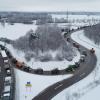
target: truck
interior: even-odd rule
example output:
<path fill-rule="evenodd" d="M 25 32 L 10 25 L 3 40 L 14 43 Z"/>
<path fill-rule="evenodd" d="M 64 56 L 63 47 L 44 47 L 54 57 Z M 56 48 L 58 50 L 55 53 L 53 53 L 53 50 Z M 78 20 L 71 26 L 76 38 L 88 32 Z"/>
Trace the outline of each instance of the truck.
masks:
<path fill-rule="evenodd" d="M 91 50 L 90 48 L 90 53 L 94 54 L 95 52 L 94 48 L 92 48 Z"/>

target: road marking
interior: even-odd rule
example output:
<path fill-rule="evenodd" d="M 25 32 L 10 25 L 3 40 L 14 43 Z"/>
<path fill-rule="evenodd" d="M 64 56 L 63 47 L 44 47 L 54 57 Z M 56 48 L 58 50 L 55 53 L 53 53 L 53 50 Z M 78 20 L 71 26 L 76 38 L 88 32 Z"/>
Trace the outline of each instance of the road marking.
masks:
<path fill-rule="evenodd" d="M 85 73 L 83 73 L 79 76 L 81 77 L 85 75 Z"/>
<path fill-rule="evenodd" d="M 58 85 L 55 89 L 55 90 L 64 85 L 62 84 Z"/>

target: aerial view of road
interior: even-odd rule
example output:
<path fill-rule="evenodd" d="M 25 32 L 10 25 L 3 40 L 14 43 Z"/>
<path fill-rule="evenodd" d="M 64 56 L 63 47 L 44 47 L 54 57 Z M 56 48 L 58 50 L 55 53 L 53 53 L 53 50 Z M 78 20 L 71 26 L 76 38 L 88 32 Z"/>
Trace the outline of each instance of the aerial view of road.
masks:
<path fill-rule="evenodd" d="M 0 100 L 52 100 L 56 98 L 60 93 L 64 92 L 70 88 L 77 84 L 83 89 L 80 84 L 82 82 L 86 79 L 87 80 L 90 75 L 97 69 L 99 71 L 98 65 L 100 65 L 99 58 L 98 54 L 100 53 L 100 47 L 99 49 L 100 41 L 99 43 L 100 34 L 98 34 L 100 27 L 100 18 L 98 17 L 100 14 L 99 12 L 77 12 L 67 11 L 65 12 L 47 12 L 43 13 L 39 12 L 35 13 L 31 12 L 0 12 Z M 95 83 L 100 84 L 96 78 L 94 78 Z M 86 87 L 89 86 L 87 82 L 84 86 Z M 88 83 L 92 85 L 91 81 Z M 94 37 L 94 31 L 96 35 Z M 91 32 L 93 35 L 92 37 Z M 98 74 L 97 72 L 94 73 Z M 66 99 L 61 99 L 64 100 Z"/>
<path fill-rule="evenodd" d="M 43 91 L 40 91 L 42 92 L 38 94 L 40 95 L 38 95 L 34 98 L 32 99 L 35 100 L 45 100 L 43 99 L 48 100 L 50 100 L 59 93 L 65 89 L 69 87 L 77 82 L 78 82 L 84 78 L 89 74 L 92 72 L 96 65 L 97 58 L 96 58 L 95 54 L 90 53 L 90 50 L 86 49 L 85 47 L 81 46 L 81 43 L 80 46 L 80 52 L 81 54 L 84 49 L 86 51 L 88 55 L 87 54 L 86 62 L 81 64 L 80 66 L 82 66 L 76 71 L 75 71 L 74 75 L 71 77 L 58 82 L 50 86 Z M 48 71 L 43 73 L 45 75 L 47 75 L 51 73 Z M 1 56 L 0 60 L 1 62 L 0 64 L 3 64 L 3 59 Z M 62 74 L 62 75 L 66 73 L 65 72 L 64 70 L 59 73 Z M 31 74 L 32 72 L 34 75 L 34 70 L 32 71 L 31 69 Z M 74 41 L 75 43 L 75 41 L 71 39 L 72 44 Z M 2 81 L 1 82 L 2 87 L 3 85 L 3 81 Z M 29 73 L 30 73 L 30 71 L 27 72 Z M 78 31 L 77 29 L 76 33 Z M 28 71 L 24 71 L 26 72 Z M 3 77 L 2 79 L 3 80 Z M 1 89 L 2 91 L 2 88 Z"/>
<path fill-rule="evenodd" d="M 91 54 L 89 50 L 82 46 L 81 45 L 80 43 L 81 48 L 80 46 L 80 53 L 82 50 L 86 50 L 88 53 L 87 62 L 86 62 L 83 64 L 82 64 L 80 69 L 73 74 L 75 75 L 71 77 L 71 78 L 63 80 L 64 81 L 59 81 L 58 83 L 54 84 L 51 86 L 47 88 L 34 98 L 32 99 L 35 100 L 45 100 L 43 99 L 48 100 L 50 100 L 59 93 L 64 90 L 64 89 L 69 87 L 77 82 L 78 82 L 84 78 L 89 74 L 92 72 L 96 65 L 97 60 L 96 55 L 92 54 Z"/>
<path fill-rule="evenodd" d="M 4 82 L 3 83 L 4 79 L 4 74 L 5 76 L 4 71 L 4 70 L 2 66 L 4 66 L 4 62 L 3 61 L 1 53 L 0 56 L 0 97 L 3 90 Z"/>

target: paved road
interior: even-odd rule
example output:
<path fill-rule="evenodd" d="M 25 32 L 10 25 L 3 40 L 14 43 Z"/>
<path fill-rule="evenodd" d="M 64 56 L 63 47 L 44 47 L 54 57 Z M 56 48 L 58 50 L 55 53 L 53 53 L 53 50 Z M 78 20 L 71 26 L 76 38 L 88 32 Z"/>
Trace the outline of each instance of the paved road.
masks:
<path fill-rule="evenodd" d="M 78 82 L 84 78 L 89 74 L 92 72 L 95 67 L 97 59 L 95 55 L 90 53 L 89 50 L 82 46 L 80 46 L 80 52 L 84 50 L 86 50 L 88 53 L 88 55 L 86 59 L 87 59 L 86 63 L 81 64 L 81 67 L 76 71 L 75 71 L 74 75 L 70 78 L 60 81 L 48 87 L 38 95 L 34 98 L 32 99 L 35 100 L 50 100 L 55 96 L 66 88 L 67 88 L 72 85 L 76 83 L 77 82 Z M 43 72 L 43 75 L 51 75 L 51 72 L 49 71 L 45 71 L 47 72 Z M 64 71 L 66 70 L 62 70 L 61 69 L 60 74 L 68 74 Z M 33 68 L 32 70 L 27 73 L 30 73 L 35 74 L 33 73 L 37 74 L 39 73 L 35 73 Z M 22 70 L 24 71 L 23 68 Z"/>
<path fill-rule="evenodd" d="M 3 68 L 4 64 L 1 54 L 0 55 L 0 96 L 1 98 L 1 94 L 3 90 L 4 84 L 3 79 L 4 81 L 4 69 Z"/>
<path fill-rule="evenodd" d="M 32 99 L 35 100 L 50 100 L 55 96 L 66 88 L 67 88 L 74 84 L 78 82 L 87 76 L 92 72 L 96 65 L 97 59 L 95 55 L 90 53 L 89 50 L 82 46 L 80 47 L 80 51 L 84 49 L 85 50 L 88 52 L 88 55 L 86 59 L 87 59 L 86 63 L 82 64 L 79 70 L 77 70 L 71 78 L 65 79 L 54 84 L 48 87 L 34 98 Z"/>
<path fill-rule="evenodd" d="M 3 57 L 0 52 L 0 100 L 15 100 L 15 79 L 13 66 L 11 64 L 9 59 L 8 58 L 7 56 L 7 58 L 3 58 Z M 2 96 L 2 95 L 4 88 L 4 81 L 5 77 L 7 77 L 8 76 L 6 72 L 5 73 L 4 64 L 4 59 L 7 59 L 9 60 L 9 63 L 8 64 L 10 65 L 11 75 L 9 75 L 11 78 L 11 82 L 10 87 L 11 85 L 10 92 L 10 98 L 9 99 L 5 97 L 4 99 Z"/>

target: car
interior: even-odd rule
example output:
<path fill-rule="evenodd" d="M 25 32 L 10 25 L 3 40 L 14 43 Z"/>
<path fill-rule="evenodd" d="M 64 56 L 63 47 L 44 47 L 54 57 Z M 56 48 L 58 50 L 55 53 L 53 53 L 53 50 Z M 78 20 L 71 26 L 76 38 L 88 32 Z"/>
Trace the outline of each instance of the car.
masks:
<path fill-rule="evenodd" d="M 51 73 L 51 74 L 55 74 L 53 75 L 58 74 L 59 74 L 59 70 L 60 69 L 56 68 L 52 70 Z"/>
<path fill-rule="evenodd" d="M 79 62 L 75 62 L 75 66 L 76 68 L 80 67 L 80 63 Z"/>
<path fill-rule="evenodd" d="M 11 76 L 6 76 L 4 80 L 5 81 L 11 81 Z"/>
<path fill-rule="evenodd" d="M 4 87 L 3 93 L 9 93 L 11 89 L 11 86 L 9 85 L 5 86 Z"/>
<path fill-rule="evenodd" d="M 10 92 L 4 92 L 2 96 L 2 100 L 10 100 Z"/>
<path fill-rule="evenodd" d="M 39 68 L 34 71 L 34 72 L 38 74 L 43 74 L 43 69 Z"/>
<path fill-rule="evenodd" d="M 9 69 L 7 69 L 6 72 L 8 76 L 11 75 L 11 70 Z"/>
<path fill-rule="evenodd" d="M 31 68 L 26 66 L 23 68 L 24 71 L 29 72 L 31 71 Z"/>
<path fill-rule="evenodd" d="M 6 59 L 5 58 L 4 63 L 8 63 L 9 61 L 10 60 Z"/>
<path fill-rule="evenodd" d="M 82 55 L 83 55 L 87 56 L 87 52 L 86 51 L 82 51 Z"/>
<path fill-rule="evenodd" d="M 8 80 L 4 82 L 4 85 L 7 86 L 11 84 L 11 80 Z"/>
<path fill-rule="evenodd" d="M 5 63 L 4 67 L 6 71 L 7 70 L 11 68 L 10 67 L 8 63 Z"/>
<path fill-rule="evenodd" d="M 80 62 L 85 62 L 85 55 L 81 55 L 80 60 Z"/>

